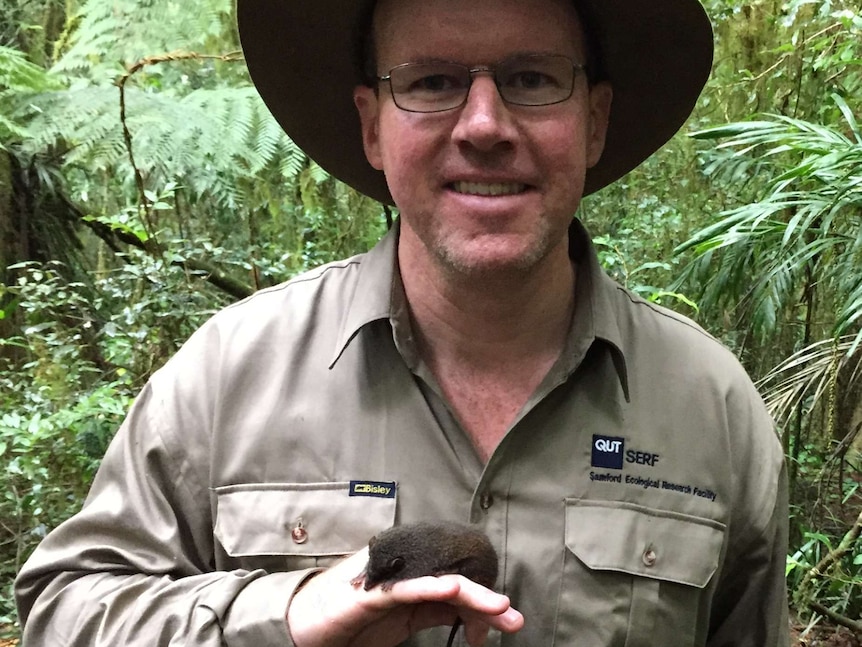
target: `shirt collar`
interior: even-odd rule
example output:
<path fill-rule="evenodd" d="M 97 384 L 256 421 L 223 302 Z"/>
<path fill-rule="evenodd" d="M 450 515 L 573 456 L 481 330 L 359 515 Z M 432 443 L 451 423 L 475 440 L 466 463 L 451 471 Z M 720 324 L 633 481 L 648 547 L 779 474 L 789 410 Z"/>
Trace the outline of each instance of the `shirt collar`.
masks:
<path fill-rule="evenodd" d="M 400 226 L 397 220 L 395 226 L 368 252 L 361 257 L 358 279 L 340 328 L 334 353 L 329 365 L 330 369 L 335 365 L 350 342 L 364 326 L 381 319 L 389 319 L 394 304 L 400 300 L 392 298 L 395 287 L 399 286 L 402 295 L 400 301 L 405 301 L 399 275 L 396 271 L 397 265 L 397 244 Z"/>
<path fill-rule="evenodd" d="M 569 231 L 569 256 L 578 265 L 575 301 L 575 311 L 567 344 L 558 366 L 567 376 L 575 371 L 594 342 L 598 340 L 607 344 L 626 399 L 630 400 L 626 364 L 616 310 L 611 297 L 620 287 L 607 276 L 599 264 L 597 253 L 585 228 L 579 220 L 574 219 Z M 401 224 L 397 221 L 395 225 L 372 250 L 362 256 L 358 279 L 339 332 L 330 367 L 334 366 L 348 345 L 364 326 L 381 319 L 388 319 L 392 326 L 395 343 L 408 365 L 413 369 L 419 360 L 413 343 L 406 300 L 397 265 L 397 243 Z"/>
<path fill-rule="evenodd" d="M 630 399 L 626 360 L 623 350 L 624 346 L 618 320 L 620 313 L 613 298 L 621 287 L 606 274 L 599 262 L 596 250 L 586 229 L 578 219 L 574 219 L 569 229 L 569 256 L 577 266 L 575 309 L 567 346 L 563 353 L 561 367 L 567 375 L 573 373 L 595 341 L 603 342 L 607 345 L 627 403 Z"/>

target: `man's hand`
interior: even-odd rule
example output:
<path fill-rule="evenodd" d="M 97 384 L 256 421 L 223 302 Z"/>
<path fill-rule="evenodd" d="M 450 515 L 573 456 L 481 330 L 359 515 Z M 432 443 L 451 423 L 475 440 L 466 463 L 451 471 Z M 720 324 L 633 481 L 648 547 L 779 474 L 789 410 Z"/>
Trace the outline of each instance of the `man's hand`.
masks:
<path fill-rule="evenodd" d="M 475 646 L 483 644 L 490 626 L 510 634 L 520 630 L 524 622 L 523 616 L 511 606 L 508 598 L 458 575 L 430 576 L 396 582 L 390 590 L 385 592 L 379 586 L 367 591 L 349 582 L 363 570 L 368 558 L 367 548 L 314 577 L 294 595 L 286 615 L 289 631 L 297 647 L 393 647 L 420 630 L 441 625 L 452 625 L 458 616 L 463 620 L 468 644 Z"/>

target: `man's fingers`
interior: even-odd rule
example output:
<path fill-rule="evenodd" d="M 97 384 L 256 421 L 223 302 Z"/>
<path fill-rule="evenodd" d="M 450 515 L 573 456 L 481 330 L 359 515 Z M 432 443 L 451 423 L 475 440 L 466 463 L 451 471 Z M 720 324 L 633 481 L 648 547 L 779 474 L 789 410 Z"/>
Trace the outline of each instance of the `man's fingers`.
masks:
<path fill-rule="evenodd" d="M 368 609 L 381 611 L 405 604 L 418 604 L 432 602 L 444 602 L 464 610 L 471 617 L 500 617 L 500 623 L 490 623 L 497 628 L 505 630 L 520 619 L 520 614 L 511 609 L 509 598 L 459 575 L 427 576 L 396 582 L 388 592 L 378 586 L 366 592 L 361 584 L 351 584 L 363 571 L 368 560 L 368 551 L 367 547 L 335 565 L 319 577 L 331 581 L 341 581 L 353 589 L 352 598 Z"/>
<path fill-rule="evenodd" d="M 313 577 L 296 594 L 288 607 L 287 622 L 295 643 L 304 647 L 351 644 L 357 647 L 378 647 L 397 644 L 416 632 L 430 627 L 451 624 L 459 617 L 464 621 L 466 634 L 471 645 L 482 645 L 490 627 L 506 632 L 517 632 L 523 625 L 523 616 L 511 606 L 509 598 L 459 575 L 428 576 L 396 582 L 388 591 L 379 586 L 367 591 L 357 577 L 363 573 L 368 557 L 366 548 Z"/>
<path fill-rule="evenodd" d="M 518 631 L 523 625 L 523 616 L 511 606 L 509 598 L 459 575 L 444 575 L 437 577 L 422 577 L 396 583 L 380 602 L 385 605 L 412 604 L 435 602 L 443 602 L 456 608 L 458 614 L 466 623 L 475 620 L 505 632 Z"/>

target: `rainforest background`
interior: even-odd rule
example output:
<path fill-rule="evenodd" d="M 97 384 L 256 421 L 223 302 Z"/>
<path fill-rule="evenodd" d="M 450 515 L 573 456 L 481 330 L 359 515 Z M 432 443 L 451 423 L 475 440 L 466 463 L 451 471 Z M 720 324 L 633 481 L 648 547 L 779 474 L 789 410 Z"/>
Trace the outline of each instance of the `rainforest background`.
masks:
<path fill-rule="evenodd" d="M 136 393 L 149 377 L 209 315 L 229 303 L 319 264 L 367 250 L 398 214 L 346 188 L 305 156 L 278 128 L 251 87 L 239 50 L 231 0 L 0 0 L 0 463 L 5 479 L 0 499 L 0 644 L 15 644 L 18 628 L 12 595 L 13 576 L 45 533 L 79 509 L 102 454 Z M 862 130 L 857 120 L 862 104 L 862 5 L 848 0 L 704 0 L 716 31 L 716 57 L 711 80 L 686 128 L 641 168 L 584 201 L 580 215 L 596 238 L 603 264 L 621 284 L 695 319 L 736 352 L 756 381 L 775 418 L 790 465 L 792 530 L 787 572 L 797 645 L 858 645 L 862 627 Z"/>

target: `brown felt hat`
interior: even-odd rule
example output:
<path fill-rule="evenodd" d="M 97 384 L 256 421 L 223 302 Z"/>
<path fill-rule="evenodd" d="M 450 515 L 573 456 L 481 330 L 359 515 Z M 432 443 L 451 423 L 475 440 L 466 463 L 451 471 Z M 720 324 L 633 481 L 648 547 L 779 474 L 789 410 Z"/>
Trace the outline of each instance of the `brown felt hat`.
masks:
<path fill-rule="evenodd" d="M 373 0 L 237 0 L 239 34 L 250 75 L 262 98 L 286 133 L 316 162 L 334 176 L 381 202 L 393 203 L 382 172 L 372 169 L 364 155 L 359 119 L 353 103 L 353 88 L 363 82 L 359 53 L 359 27 L 369 13 Z M 601 74 L 611 82 L 614 92 L 605 149 L 598 164 L 586 173 L 585 194 L 595 192 L 632 170 L 670 139 L 688 118 L 710 73 L 713 50 L 712 30 L 708 17 L 698 0 L 576 0 L 576 6 L 599 50 Z"/>

